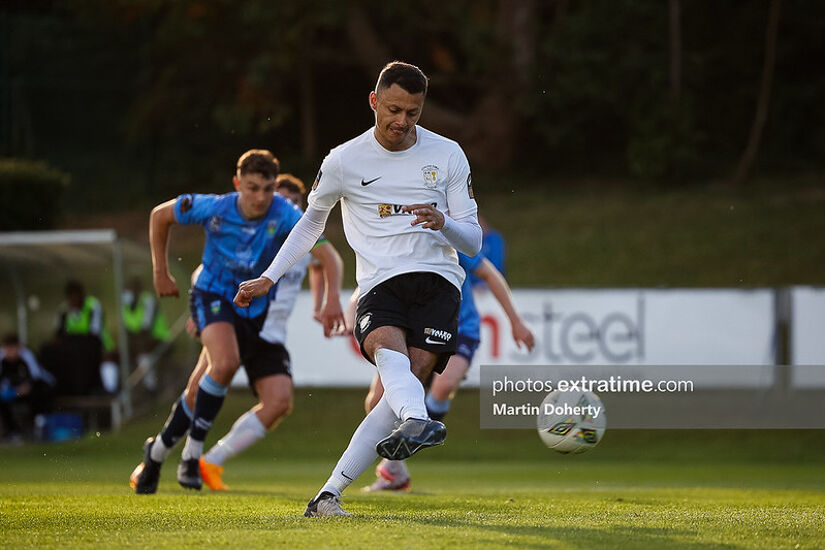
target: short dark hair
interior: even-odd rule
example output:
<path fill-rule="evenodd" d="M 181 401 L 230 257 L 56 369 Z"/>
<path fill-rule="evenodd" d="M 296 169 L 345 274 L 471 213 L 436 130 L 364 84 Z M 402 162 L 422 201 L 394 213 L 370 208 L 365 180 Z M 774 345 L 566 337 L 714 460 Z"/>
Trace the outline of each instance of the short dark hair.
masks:
<path fill-rule="evenodd" d="M 66 295 L 74 294 L 85 295 L 85 290 L 83 284 L 79 281 L 75 279 L 69 279 L 66 284 L 64 291 Z"/>
<path fill-rule="evenodd" d="M 425 97 L 428 89 L 428 78 L 421 69 L 414 65 L 399 61 L 394 61 L 385 65 L 378 77 L 375 91 L 377 92 L 388 88 L 395 83 L 412 95 L 422 93 Z"/>
<path fill-rule="evenodd" d="M 257 173 L 268 179 L 273 179 L 278 176 L 280 169 L 280 165 L 278 160 L 270 151 L 261 149 L 253 149 L 244 153 L 239 159 L 237 163 L 237 174 L 240 176 L 253 173 Z"/>
<path fill-rule="evenodd" d="M 4 346 L 20 346 L 20 341 L 19 336 L 15 333 L 11 333 L 6 335 L 3 339 L 2 344 Z"/>
<path fill-rule="evenodd" d="M 298 193 L 302 195 L 306 193 L 306 188 L 302 180 L 289 173 L 282 173 L 276 179 L 276 190 L 284 187 L 291 192 Z"/>

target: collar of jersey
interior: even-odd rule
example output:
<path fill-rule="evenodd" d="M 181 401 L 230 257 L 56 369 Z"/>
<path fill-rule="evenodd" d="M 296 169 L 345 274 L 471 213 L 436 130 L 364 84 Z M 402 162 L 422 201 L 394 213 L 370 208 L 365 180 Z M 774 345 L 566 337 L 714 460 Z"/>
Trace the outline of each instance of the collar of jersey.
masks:
<path fill-rule="evenodd" d="M 411 152 L 416 149 L 421 141 L 421 127 L 416 124 L 416 140 L 414 144 L 408 148 L 401 151 L 392 151 L 388 150 L 382 145 L 380 143 L 375 136 L 375 127 L 369 132 L 370 136 L 370 140 L 376 150 L 381 153 L 391 156 L 402 156 Z"/>

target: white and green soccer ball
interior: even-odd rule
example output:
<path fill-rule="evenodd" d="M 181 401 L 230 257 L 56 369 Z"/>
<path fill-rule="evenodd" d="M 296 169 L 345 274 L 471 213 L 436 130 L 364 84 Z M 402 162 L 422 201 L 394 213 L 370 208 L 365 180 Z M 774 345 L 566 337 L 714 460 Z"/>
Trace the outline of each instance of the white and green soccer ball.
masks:
<path fill-rule="evenodd" d="M 547 395 L 541 404 L 537 422 L 538 434 L 547 447 L 563 454 L 576 454 L 585 452 L 597 445 L 602 438 L 606 428 L 605 408 L 601 401 L 592 391 L 566 391 L 555 390 Z"/>

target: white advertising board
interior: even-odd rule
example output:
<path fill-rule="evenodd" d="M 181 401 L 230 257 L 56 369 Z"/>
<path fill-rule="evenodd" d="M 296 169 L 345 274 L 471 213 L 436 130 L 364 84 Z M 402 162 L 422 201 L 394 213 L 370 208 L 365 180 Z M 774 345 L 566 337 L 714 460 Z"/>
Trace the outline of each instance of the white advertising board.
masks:
<path fill-rule="evenodd" d="M 490 292 L 476 292 L 477 302 L 483 320 L 482 343 L 474 359 L 473 364 L 579 365 L 770 365 L 774 363 L 774 324 L 773 293 L 770 289 L 748 290 L 698 290 L 668 289 L 586 290 L 514 290 L 514 303 L 538 339 L 532 354 L 517 349 L 510 334 L 509 322 Z M 714 380 L 719 385 L 764 385 L 772 382 L 745 370 L 734 378 L 722 373 Z M 471 370 L 469 377 L 476 384 L 478 374 Z"/>
<path fill-rule="evenodd" d="M 792 365 L 825 365 L 825 287 L 793 287 L 791 291 L 790 352 L 790 361 Z M 825 387 L 825 369 L 801 369 L 794 369 L 792 378 L 794 386 L 809 387 Z"/>
<path fill-rule="evenodd" d="M 476 300 L 482 319 L 481 345 L 473 362 L 474 367 L 482 364 L 571 365 L 769 365 L 774 363 L 774 311 L 772 290 L 684 290 L 680 289 L 562 290 L 517 289 L 512 293 L 515 305 L 536 337 L 536 346 L 531 353 L 517 349 L 512 339 L 508 320 L 492 295 L 486 291 L 476 292 Z M 289 323 L 287 343 L 292 359 L 295 384 L 301 386 L 368 386 L 375 368 L 362 359 L 352 337 L 324 338 L 319 324 L 310 319 L 310 293 L 302 291 Z M 721 386 L 763 386 L 773 381 L 748 376 L 748 368 L 732 379 L 726 374 L 714 381 Z M 470 368 L 466 385 L 478 386 L 478 368 Z"/>

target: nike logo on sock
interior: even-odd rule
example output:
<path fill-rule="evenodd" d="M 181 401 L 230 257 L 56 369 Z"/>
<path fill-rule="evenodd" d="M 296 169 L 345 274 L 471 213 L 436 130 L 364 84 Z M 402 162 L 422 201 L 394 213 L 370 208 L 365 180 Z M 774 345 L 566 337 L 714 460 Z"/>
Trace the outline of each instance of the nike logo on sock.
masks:
<path fill-rule="evenodd" d="M 350 481 L 354 481 L 354 478 L 352 478 L 348 476 L 342 471 L 341 470 L 341 475 L 346 478 L 346 479 Z"/>

